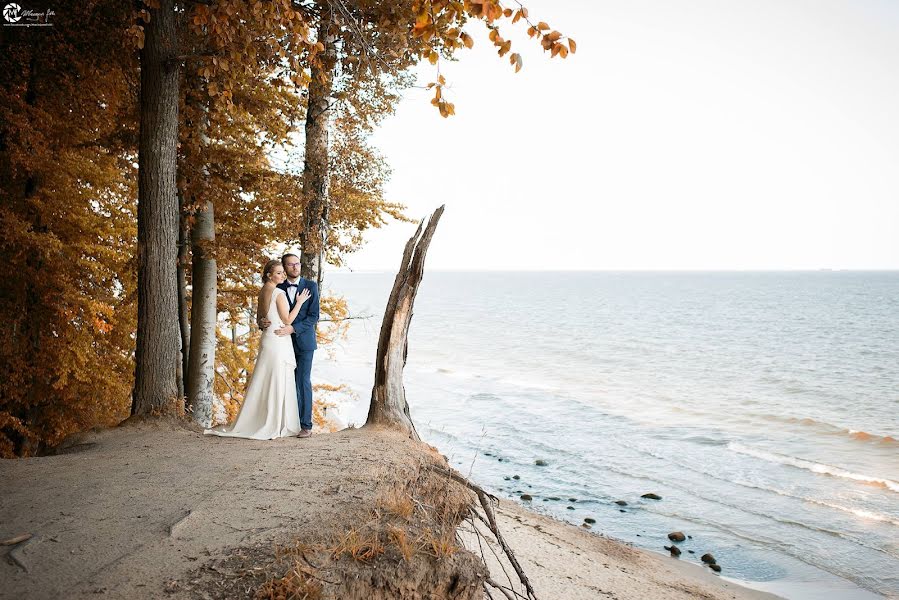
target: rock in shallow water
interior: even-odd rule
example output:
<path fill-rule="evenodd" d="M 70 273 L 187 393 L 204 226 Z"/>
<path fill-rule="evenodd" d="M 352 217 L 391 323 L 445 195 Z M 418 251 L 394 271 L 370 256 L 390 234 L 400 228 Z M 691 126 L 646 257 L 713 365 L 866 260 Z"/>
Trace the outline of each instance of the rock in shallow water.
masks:
<path fill-rule="evenodd" d="M 596 522 L 596 520 L 592 518 L 588 517 L 584 519 L 584 522 L 590 524 L 595 524 Z"/>
<path fill-rule="evenodd" d="M 664 548 L 670 552 L 671 556 L 675 557 L 679 557 L 681 553 L 681 551 L 678 547 L 671 545 L 673 546 L 664 546 Z"/>
<path fill-rule="evenodd" d="M 710 564 L 714 564 L 717 562 L 714 556 L 710 553 L 707 553 L 701 556 L 701 560 L 703 563 Z"/>
<path fill-rule="evenodd" d="M 625 501 L 621 500 L 616 500 L 614 503 L 619 506 L 626 506 L 629 504 Z"/>
<path fill-rule="evenodd" d="M 676 542 L 683 542 L 686 538 L 685 534 L 679 531 L 675 531 L 677 532 L 672 532 L 668 534 L 669 540 Z"/>
<path fill-rule="evenodd" d="M 716 572 L 720 573 L 722 569 L 718 564 L 714 563 L 710 564 L 709 563 L 709 568 Z"/>
<path fill-rule="evenodd" d="M 537 459 L 535 462 L 536 466 L 548 466 L 548 462 L 545 460 L 541 459 Z"/>
<path fill-rule="evenodd" d="M 530 501 L 532 500 L 532 496 L 528 494 L 521 494 L 520 498 L 525 501 Z"/>
<path fill-rule="evenodd" d="M 658 495 L 654 493 L 646 493 L 641 496 L 641 498 L 648 499 L 657 500 L 661 500 L 662 498 Z"/>

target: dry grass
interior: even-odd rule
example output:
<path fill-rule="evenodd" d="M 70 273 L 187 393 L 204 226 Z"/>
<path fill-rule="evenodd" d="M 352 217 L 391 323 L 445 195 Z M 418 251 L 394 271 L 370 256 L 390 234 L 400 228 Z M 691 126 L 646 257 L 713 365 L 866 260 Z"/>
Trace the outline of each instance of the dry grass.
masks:
<path fill-rule="evenodd" d="M 373 531 L 366 527 L 361 530 L 355 529 L 350 529 L 336 546 L 330 550 L 331 556 L 335 559 L 339 559 L 345 555 L 350 556 L 354 561 L 369 562 L 385 552 L 385 546 L 381 541 L 377 531 Z"/>
<path fill-rule="evenodd" d="M 255 596 L 256 600 L 318 600 L 322 598 L 322 585 L 315 579 L 296 567 L 283 577 L 269 581 L 258 589 Z"/>
<path fill-rule="evenodd" d="M 377 507 L 384 510 L 388 514 L 407 520 L 411 517 L 415 508 L 412 496 L 407 489 L 397 487 L 393 487 L 388 491 L 380 495 L 375 503 Z"/>
<path fill-rule="evenodd" d="M 450 532 L 445 531 L 441 532 L 435 532 L 434 530 L 428 529 L 423 532 L 418 541 L 420 547 L 426 553 L 435 558 L 440 559 L 451 556 L 460 549 L 454 530 Z"/>
<path fill-rule="evenodd" d="M 405 529 L 392 525 L 388 527 L 387 534 L 388 539 L 392 545 L 396 547 L 403 558 L 407 563 L 411 560 L 416 550 L 415 546 L 410 541 L 409 536 Z"/>
<path fill-rule="evenodd" d="M 444 565 L 467 563 L 454 563 L 463 549 L 456 535 L 456 529 L 470 511 L 475 498 L 467 488 L 435 472 L 429 465 L 445 463 L 440 456 L 431 456 L 429 452 L 419 464 L 412 465 L 406 472 L 386 471 L 378 475 L 376 480 L 381 482 L 369 520 L 355 525 L 340 536 L 316 545 L 300 543 L 282 549 L 281 554 L 293 563 L 295 569 L 282 579 L 269 583 L 259 591 L 258 599 L 286 598 L 315 599 L 318 592 L 325 598 L 340 597 L 341 580 L 360 581 L 374 573 L 395 572 L 393 567 L 400 566 L 402 572 L 412 573 L 433 572 L 436 561 L 452 573 L 456 567 Z M 324 590 L 315 586 L 317 582 L 325 582 Z"/>

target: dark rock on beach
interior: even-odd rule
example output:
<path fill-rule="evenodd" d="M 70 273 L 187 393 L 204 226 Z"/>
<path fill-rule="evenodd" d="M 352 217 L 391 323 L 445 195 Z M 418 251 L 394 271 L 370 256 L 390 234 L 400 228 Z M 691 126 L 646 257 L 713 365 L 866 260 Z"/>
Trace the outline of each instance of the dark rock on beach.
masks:
<path fill-rule="evenodd" d="M 662 498 L 658 495 L 654 493 L 646 493 L 641 496 L 641 498 L 648 499 L 657 500 L 661 500 Z"/>
<path fill-rule="evenodd" d="M 681 551 L 677 546 L 671 545 L 673 546 L 664 546 L 664 548 L 670 552 L 671 556 L 675 557 L 679 557 L 681 555 Z"/>
<path fill-rule="evenodd" d="M 521 494 L 520 498 L 525 501 L 530 501 L 532 500 L 532 496 L 528 494 Z"/>
<path fill-rule="evenodd" d="M 710 564 L 714 564 L 717 562 L 714 556 L 710 553 L 707 553 L 701 556 L 701 560 L 703 563 Z"/>
<path fill-rule="evenodd" d="M 720 573 L 722 569 L 717 563 L 711 563 L 713 564 L 709 564 L 709 568 L 716 572 Z"/>
<path fill-rule="evenodd" d="M 584 519 L 584 522 L 590 524 L 595 524 L 596 522 L 597 521 L 593 518 L 588 517 Z"/>
<path fill-rule="evenodd" d="M 669 533 L 667 537 L 672 541 L 677 542 L 681 542 L 685 541 L 686 537 L 684 533 L 678 531 Z"/>

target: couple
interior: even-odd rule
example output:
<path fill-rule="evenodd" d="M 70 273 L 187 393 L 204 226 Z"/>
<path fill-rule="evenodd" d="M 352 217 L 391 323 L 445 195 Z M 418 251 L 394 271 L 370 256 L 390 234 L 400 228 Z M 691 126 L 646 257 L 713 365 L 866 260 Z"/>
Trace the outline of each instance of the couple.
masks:
<path fill-rule="evenodd" d="M 262 276 L 263 285 L 258 298 L 257 323 L 263 332 L 255 365 L 240 412 L 232 424 L 205 430 L 205 434 L 256 439 L 296 436 L 303 438 L 310 436 L 312 427 L 312 399 L 311 370 L 313 355 L 316 346 L 316 324 L 319 318 L 319 291 L 315 282 L 300 277 L 300 258 L 293 254 L 285 254 L 280 261 L 272 260 L 265 265 Z"/>

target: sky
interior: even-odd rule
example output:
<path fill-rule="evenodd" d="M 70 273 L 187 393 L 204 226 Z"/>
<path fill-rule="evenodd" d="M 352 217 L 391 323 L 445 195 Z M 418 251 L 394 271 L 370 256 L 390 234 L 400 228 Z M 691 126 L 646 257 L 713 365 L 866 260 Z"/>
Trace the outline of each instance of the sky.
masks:
<path fill-rule="evenodd" d="M 899 3 L 892 0 L 616 0 L 536 0 L 526 2 L 532 21 L 542 20 L 577 41 L 577 54 L 551 59 L 520 23 L 500 28 L 524 59 L 524 68 L 516 75 L 505 58 L 498 58 L 479 21 L 465 27 L 476 39 L 474 50 L 458 51 L 459 61 L 441 64 L 457 114 L 444 120 L 430 104 L 430 91 L 410 89 L 396 111 L 372 137 L 394 171 L 385 193 L 388 199 L 406 204 L 408 216 L 422 219 L 443 203 L 447 206 L 426 260 L 433 270 L 662 270 L 899 269 Z M 394 223 L 366 235 L 367 245 L 346 260 L 350 270 L 395 270 L 414 225 Z M 437 78 L 430 64 L 418 68 L 421 85 Z"/>

